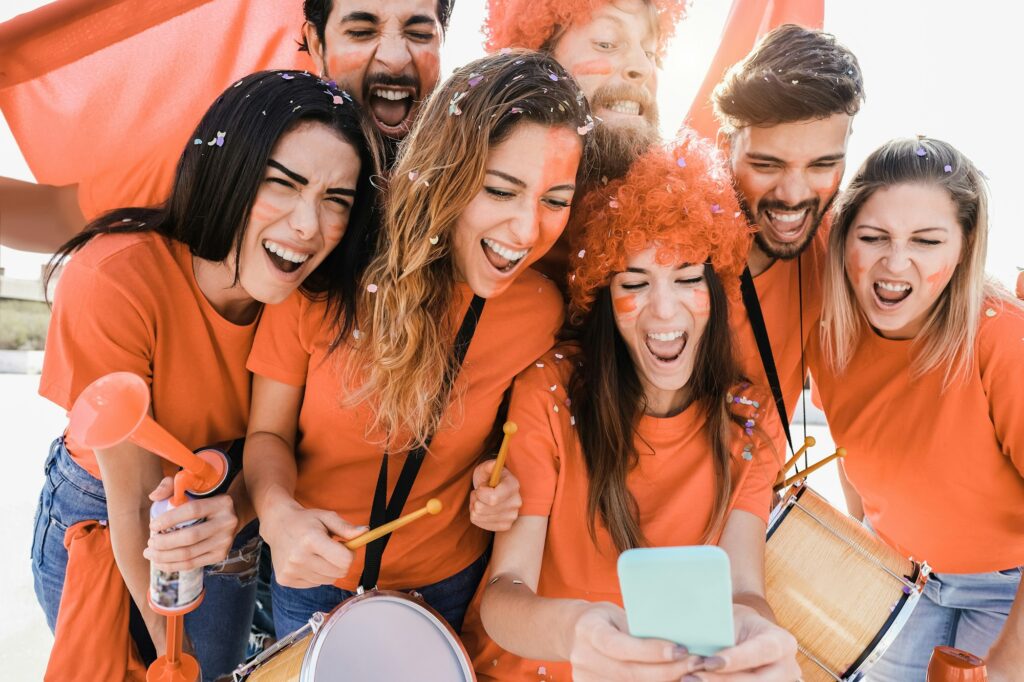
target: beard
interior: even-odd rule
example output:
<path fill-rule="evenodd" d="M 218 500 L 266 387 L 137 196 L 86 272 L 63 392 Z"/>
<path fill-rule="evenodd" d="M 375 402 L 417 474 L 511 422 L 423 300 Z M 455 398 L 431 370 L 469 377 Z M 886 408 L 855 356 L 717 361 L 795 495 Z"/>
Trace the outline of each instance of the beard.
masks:
<path fill-rule="evenodd" d="M 586 174 L 586 185 L 593 186 L 625 176 L 635 160 L 653 146 L 661 142 L 658 111 L 656 102 L 646 89 L 620 85 L 599 88 L 590 100 L 591 108 L 608 107 L 614 102 L 622 100 L 636 101 L 640 104 L 642 114 L 632 123 L 598 121 L 593 131 L 594 160 Z"/>
<path fill-rule="evenodd" d="M 838 193 L 834 193 L 823 206 L 818 198 L 808 200 L 792 206 L 773 200 L 764 200 L 758 204 L 757 213 L 753 212 L 742 193 L 736 187 L 736 192 L 739 204 L 749 223 L 758 227 L 758 231 L 754 234 L 754 241 L 761 251 L 772 258 L 782 260 L 792 260 L 801 254 L 813 240 Z M 773 240 L 763 225 L 769 221 L 767 212 L 772 210 L 799 211 L 807 208 L 810 218 L 810 223 L 800 240 L 793 242 L 781 242 Z"/>

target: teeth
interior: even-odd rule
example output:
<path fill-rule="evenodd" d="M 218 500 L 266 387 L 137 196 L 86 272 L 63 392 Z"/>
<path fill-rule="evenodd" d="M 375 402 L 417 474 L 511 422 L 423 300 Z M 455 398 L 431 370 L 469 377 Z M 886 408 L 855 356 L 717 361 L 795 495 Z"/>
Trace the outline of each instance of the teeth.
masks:
<path fill-rule="evenodd" d="M 305 262 L 309 258 L 310 254 L 300 254 L 292 251 L 279 244 L 266 239 L 263 243 L 265 249 L 283 259 L 291 262 L 300 264 Z"/>
<path fill-rule="evenodd" d="M 640 103 L 636 101 L 626 100 L 618 100 L 607 105 L 607 109 L 620 113 L 630 115 L 639 115 L 640 111 Z"/>
<path fill-rule="evenodd" d="M 904 283 L 900 284 L 896 283 L 891 283 L 879 281 L 875 283 L 876 286 L 887 291 L 898 293 L 911 290 L 911 285 Z"/>
<path fill-rule="evenodd" d="M 519 261 L 529 252 L 529 248 L 518 251 L 513 251 L 503 247 L 492 240 L 484 238 L 483 241 L 486 246 L 500 256 L 510 261 L 515 262 Z"/>
<path fill-rule="evenodd" d="M 647 333 L 647 337 L 653 340 L 660 341 L 672 341 L 681 338 L 685 332 L 681 331 L 675 331 L 673 332 Z"/>
<path fill-rule="evenodd" d="M 376 88 L 372 91 L 372 95 L 385 99 L 396 101 L 404 99 L 410 96 L 408 91 L 388 90 Z"/>
<path fill-rule="evenodd" d="M 807 209 L 796 213 L 781 213 L 773 211 L 768 211 L 769 217 L 774 221 L 781 223 L 796 223 L 803 220 L 807 212 Z"/>

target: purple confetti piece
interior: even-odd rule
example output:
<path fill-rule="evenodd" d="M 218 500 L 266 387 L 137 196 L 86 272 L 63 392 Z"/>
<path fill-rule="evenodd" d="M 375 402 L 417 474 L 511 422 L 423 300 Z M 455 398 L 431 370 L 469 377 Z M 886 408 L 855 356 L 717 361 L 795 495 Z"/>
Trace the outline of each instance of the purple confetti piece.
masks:
<path fill-rule="evenodd" d="M 684 158 L 680 157 L 681 158 L 678 158 L 676 162 L 677 166 L 681 168 L 686 168 L 687 164 Z"/>
<path fill-rule="evenodd" d="M 337 89 L 338 87 L 337 82 L 334 80 L 330 80 L 326 82 L 328 86 L 333 89 Z"/>
<path fill-rule="evenodd" d="M 944 172 L 948 173 L 952 173 L 953 169 L 951 165 L 947 163 L 944 167 Z"/>
<path fill-rule="evenodd" d="M 558 81 L 559 79 L 558 75 L 554 73 L 550 72 L 548 74 L 549 79 L 553 81 Z"/>
<path fill-rule="evenodd" d="M 469 87 L 474 87 L 479 84 L 483 80 L 483 76 L 476 74 L 472 74 L 468 81 Z"/>
<path fill-rule="evenodd" d="M 513 107 L 509 110 L 511 114 L 519 114 L 523 113 L 523 109 L 519 107 Z"/>
<path fill-rule="evenodd" d="M 916 155 L 920 157 L 924 157 L 927 155 L 927 151 L 922 147 L 918 147 L 915 151 Z"/>
<path fill-rule="evenodd" d="M 344 104 L 345 100 L 339 95 L 334 95 L 332 100 L 333 104 L 337 105 L 341 105 Z"/>
<path fill-rule="evenodd" d="M 723 211 L 719 204 L 716 203 L 711 205 L 711 212 L 714 214 L 719 214 L 723 212 Z"/>
<path fill-rule="evenodd" d="M 214 142 L 219 147 L 223 147 L 225 141 L 225 137 L 226 133 L 219 131 Z"/>
<path fill-rule="evenodd" d="M 287 80 L 292 80 L 295 78 L 292 74 L 286 73 L 282 73 L 281 75 L 282 79 Z"/>

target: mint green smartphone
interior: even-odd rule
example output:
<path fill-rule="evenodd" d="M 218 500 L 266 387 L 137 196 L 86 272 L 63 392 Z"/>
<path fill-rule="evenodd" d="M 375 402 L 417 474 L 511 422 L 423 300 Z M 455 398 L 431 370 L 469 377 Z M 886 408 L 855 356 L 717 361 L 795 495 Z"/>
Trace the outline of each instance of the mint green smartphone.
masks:
<path fill-rule="evenodd" d="M 686 646 L 692 654 L 709 656 L 735 644 L 732 611 L 732 590 L 728 556 L 721 548 L 713 546 L 684 546 L 676 547 L 630 549 L 622 553 L 618 560 L 618 576 L 630 634 L 637 637 L 662 639 Z"/>

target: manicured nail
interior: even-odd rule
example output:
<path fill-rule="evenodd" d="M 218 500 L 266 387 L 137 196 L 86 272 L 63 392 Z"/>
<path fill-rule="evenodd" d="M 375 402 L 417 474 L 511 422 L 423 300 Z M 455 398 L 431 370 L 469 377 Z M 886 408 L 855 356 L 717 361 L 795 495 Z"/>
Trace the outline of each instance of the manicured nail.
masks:
<path fill-rule="evenodd" d="M 714 671 L 722 669 L 726 666 L 726 662 L 724 658 L 717 656 L 713 656 L 704 658 L 704 669 L 708 671 Z"/>
<path fill-rule="evenodd" d="M 671 658 L 675 660 L 680 660 L 684 659 L 689 656 L 689 652 L 688 648 L 682 645 L 676 645 L 672 650 Z"/>

